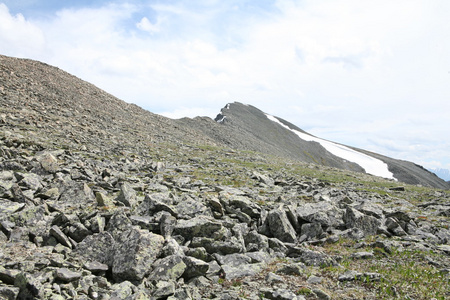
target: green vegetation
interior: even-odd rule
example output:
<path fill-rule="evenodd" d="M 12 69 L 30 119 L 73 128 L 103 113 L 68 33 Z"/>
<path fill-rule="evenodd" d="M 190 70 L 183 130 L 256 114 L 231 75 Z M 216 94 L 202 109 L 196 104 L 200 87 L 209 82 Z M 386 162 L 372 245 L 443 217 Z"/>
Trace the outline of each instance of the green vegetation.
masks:
<path fill-rule="evenodd" d="M 323 270 L 323 276 L 335 276 L 348 270 L 355 270 L 362 273 L 377 273 L 381 275 L 380 281 L 371 281 L 367 276 L 346 284 L 359 287 L 374 291 L 378 294 L 378 299 L 390 299 L 394 298 L 403 299 L 429 299 L 433 298 L 440 299 L 447 299 L 446 296 L 449 291 L 449 277 L 438 269 L 430 265 L 429 260 L 434 258 L 438 259 L 439 255 L 429 250 L 413 249 L 396 249 L 389 255 L 385 250 L 378 248 L 365 247 L 357 250 L 353 247 L 355 243 L 353 240 L 342 240 L 337 243 L 324 245 L 324 250 L 331 254 L 338 254 L 344 257 L 339 267 L 330 267 Z M 350 258 L 350 255 L 357 251 L 366 251 L 374 253 L 374 259 L 363 259 L 355 260 Z M 364 241 L 368 246 L 370 244 L 370 238 Z"/>

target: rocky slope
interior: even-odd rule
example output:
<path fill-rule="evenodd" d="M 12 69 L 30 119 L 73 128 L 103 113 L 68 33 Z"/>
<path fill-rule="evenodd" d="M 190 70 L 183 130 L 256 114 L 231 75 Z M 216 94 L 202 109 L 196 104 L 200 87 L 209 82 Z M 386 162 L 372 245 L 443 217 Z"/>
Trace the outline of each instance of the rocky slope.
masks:
<path fill-rule="evenodd" d="M 450 211 L 449 191 L 396 183 L 374 176 L 248 151 L 239 151 L 223 146 L 211 137 L 125 103 L 57 69 L 35 62 L 1 57 L 0 110 L 0 299 L 365 299 L 445 299 L 449 297 Z"/>
<path fill-rule="evenodd" d="M 446 189 L 450 187 L 448 183 L 422 167 L 411 162 L 391 158 L 363 150 L 324 141 L 335 147 L 346 147 L 347 151 L 355 151 L 356 155 L 365 155 L 387 165 L 386 172 L 379 174 L 379 170 L 375 170 L 375 174 L 369 170 L 364 170 L 365 166 L 349 159 L 341 157 L 332 153 L 320 143 L 318 138 L 310 135 L 301 129 L 285 120 L 278 118 L 269 119 L 267 114 L 252 106 L 236 102 L 225 106 L 215 120 L 217 124 L 213 124 L 208 118 L 184 119 L 178 121 L 183 124 L 201 131 L 220 144 L 239 149 L 244 149 L 267 153 L 269 154 L 316 164 L 361 172 L 365 172 L 386 177 L 386 173 L 390 172 L 396 180 L 411 184 L 417 184 Z M 300 138 L 295 131 L 314 140 L 312 141 Z"/>

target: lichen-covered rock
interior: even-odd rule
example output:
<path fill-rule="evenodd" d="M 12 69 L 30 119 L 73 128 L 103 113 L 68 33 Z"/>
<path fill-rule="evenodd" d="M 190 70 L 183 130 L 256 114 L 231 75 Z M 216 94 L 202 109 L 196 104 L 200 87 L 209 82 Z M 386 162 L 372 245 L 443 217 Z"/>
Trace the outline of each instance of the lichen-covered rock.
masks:
<path fill-rule="evenodd" d="M 170 281 L 172 280 L 175 281 L 182 276 L 185 271 L 187 267 L 184 262 L 183 257 L 176 255 L 171 255 L 173 256 L 168 256 L 158 260 L 154 262 L 152 267 L 153 269 L 149 275 L 148 278 L 153 281 L 157 282 L 161 280 Z"/>
<path fill-rule="evenodd" d="M 306 222 L 313 223 L 318 223 L 326 227 L 332 227 L 336 228 L 344 226 L 343 219 L 344 214 L 342 210 L 332 203 L 325 201 L 315 203 L 307 203 L 299 205 L 296 210 L 297 216 L 301 222 L 300 223 Z"/>
<path fill-rule="evenodd" d="M 244 238 L 245 244 L 247 251 L 255 251 L 267 249 L 269 248 L 269 240 L 267 236 L 260 234 L 254 230 L 249 232 L 248 233 Z"/>
<path fill-rule="evenodd" d="M 105 264 L 111 267 L 113 263 L 114 254 L 115 248 L 115 240 L 109 232 L 103 232 L 91 235 L 87 237 L 81 242 L 77 246 L 73 253 L 75 255 L 79 255 L 84 258 L 85 262 L 92 261 L 97 261 L 103 264 Z"/>
<path fill-rule="evenodd" d="M 296 240 L 296 234 L 295 230 L 289 221 L 286 214 L 284 210 L 280 208 L 270 211 L 267 217 L 267 221 L 271 232 L 273 236 L 279 239 L 284 242 L 294 243 Z"/>
<path fill-rule="evenodd" d="M 234 237 L 224 241 L 207 238 L 199 237 L 193 238 L 191 243 L 192 247 L 204 247 L 209 254 L 217 253 L 223 255 L 235 253 L 242 253 L 244 250 L 242 243 Z"/>
<path fill-rule="evenodd" d="M 75 272 L 66 268 L 60 268 L 56 270 L 54 275 L 55 279 L 60 280 L 64 282 L 71 282 L 80 279 L 82 275 L 80 272 Z"/>
<path fill-rule="evenodd" d="M 182 236 L 189 240 L 190 240 L 194 237 L 203 237 L 222 238 L 222 232 L 223 225 L 211 218 L 203 216 L 198 216 L 188 220 L 178 220 L 174 230 L 174 234 L 177 234 Z M 218 237 L 216 233 L 220 234 Z"/>
<path fill-rule="evenodd" d="M 192 278 L 200 276 L 205 276 L 207 273 L 209 269 L 210 265 L 204 261 L 190 256 L 185 256 L 183 259 L 186 265 L 186 269 L 183 275 L 183 276 L 186 280 L 190 280 Z"/>
<path fill-rule="evenodd" d="M 306 223 L 301 226 L 301 234 L 303 237 L 304 235 L 306 240 L 312 240 L 310 239 L 320 238 L 323 233 L 323 230 L 321 224 L 317 223 Z"/>
<path fill-rule="evenodd" d="M 92 191 L 86 183 L 73 181 L 68 182 L 63 184 L 60 188 L 60 196 L 58 200 L 55 204 L 62 208 L 69 207 L 82 207 L 88 204 L 95 204 L 95 197 Z"/>
<path fill-rule="evenodd" d="M 160 235 L 155 234 L 138 228 L 132 228 L 123 232 L 117 242 L 114 252 L 112 272 L 115 280 L 122 281 L 127 280 L 131 281 L 142 280 L 143 277 L 150 272 L 151 265 L 157 258 L 161 252 L 164 242 L 164 238 Z"/>
<path fill-rule="evenodd" d="M 244 264 L 239 266 L 223 265 L 221 267 L 222 274 L 224 274 L 224 277 L 228 280 L 230 280 L 246 276 L 253 276 L 259 273 L 263 269 L 264 265 L 262 264 L 257 263 L 255 264 Z"/>
<path fill-rule="evenodd" d="M 0 285 L 0 299 L 9 300 L 14 300 L 18 299 L 18 297 L 20 290 L 18 287 Z"/>
<path fill-rule="evenodd" d="M 365 236 L 374 235 L 378 232 L 377 231 L 381 224 L 381 221 L 374 217 L 366 215 L 350 207 L 347 207 L 344 217 L 345 225 L 346 223 L 347 228 L 357 228 L 362 230 Z"/>
<path fill-rule="evenodd" d="M 137 199 L 136 192 L 130 184 L 126 182 L 123 182 L 120 186 L 120 192 L 116 199 L 116 201 L 117 201 L 124 204 L 125 206 L 130 207 L 135 207 L 137 203 Z"/>

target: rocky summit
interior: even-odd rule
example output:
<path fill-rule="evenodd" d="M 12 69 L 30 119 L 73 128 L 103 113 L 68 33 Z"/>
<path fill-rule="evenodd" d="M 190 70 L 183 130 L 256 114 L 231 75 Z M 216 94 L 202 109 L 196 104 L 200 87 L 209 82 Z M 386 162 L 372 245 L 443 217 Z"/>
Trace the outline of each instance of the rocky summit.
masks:
<path fill-rule="evenodd" d="M 409 163 L 398 164 L 398 171 L 383 157 L 397 181 L 367 174 L 353 163 L 342 164 L 342 160 L 313 145 L 304 145 L 304 154 L 312 160 L 322 157 L 325 163 L 301 160 L 288 151 L 283 154 L 275 146 L 282 141 L 290 149 L 288 142 L 260 136 L 257 131 L 240 133 L 244 139 L 234 137 L 240 126 L 239 110 L 258 122 L 263 122 L 257 110 L 231 104 L 216 121 L 206 118 L 171 120 L 126 103 L 63 71 L 39 62 L 0 56 L 0 299 L 352 299 L 448 299 L 450 274 L 450 190 L 430 184 L 410 184 L 398 177 L 409 169 L 419 172 Z M 246 141 L 253 141 L 260 146 L 272 143 L 270 147 L 255 149 Z M 272 127 L 280 133 L 284 126 Z"/>

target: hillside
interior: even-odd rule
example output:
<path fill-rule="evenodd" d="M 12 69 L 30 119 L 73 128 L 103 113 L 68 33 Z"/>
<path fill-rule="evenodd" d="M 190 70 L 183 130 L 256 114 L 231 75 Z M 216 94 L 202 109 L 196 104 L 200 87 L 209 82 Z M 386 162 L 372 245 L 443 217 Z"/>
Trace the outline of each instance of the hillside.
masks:
<path fill-rule="evenodd" d="M 417 184 L 446 189 L 450 188 L 448 183 L 422 167 L 411 162 L 391 158 L 378 154 L 324 140 L 313 136 L 285 120 L 267 114 L 252 106 L 236 102 L 225 105 L 214 121 L 219 124 L 213 124 L 208 118 L 182 119 L 178 121 L 183 125 L 201 131 L 219 144 L 228 146 L 233 148 L 251 150 L 291 159 L 348 170 L 363 172 L 411 184 Z"/>
<path fill-rule="evenodd" d="M 89 84 L 56 68 L 38 62 L 0 56 L 0 299 L 309 299 L 449 299 L 450 249 L 450 191 L 402 183 L 363 173 L 357 166 L 325 152 L 312 142 L 303 148 L 315 159 L 323 157 L 341 167 L 313 162 L 301 162 L 298 157 L 280 154 L 277 140 L 285 128 L 252 108 L 247 111 L 238 109 L 246 117 L 253 115 L 260 126 L 271 126 L 271 137 L 267 139 L 255 128 L 234 139 L 242 127 L 242 119 L 227 114 L 228 124 L 205 118 L 170 120 L 121 101 Z M 255 152 L 248 141 L 252 141 L 261 147 L 272 140 L 271 153 Z M 297 144 L 296 135 L 288 135 Z"/>

